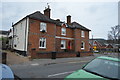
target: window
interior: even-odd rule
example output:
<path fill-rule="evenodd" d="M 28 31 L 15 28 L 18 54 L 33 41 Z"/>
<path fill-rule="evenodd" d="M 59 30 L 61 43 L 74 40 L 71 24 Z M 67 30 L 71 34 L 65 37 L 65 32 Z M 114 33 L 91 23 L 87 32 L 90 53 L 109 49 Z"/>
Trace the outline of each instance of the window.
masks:
<path fill-rule="evenodd" d="M 84 31 L 81 31 L 81 37 L 85 37 L 85 35 Z"/>
<path fill-rule="evenodd" d="M 40 25 L 40 31 L 41 31 L 45 30 L 43 31 L 47 32 L 47 28 L 46 23 L 41 22 Z"/>
<path fill-rule="evenodd" d="M 65 40 L 61 40 L 61 49 L 66 49 L 66 41 Z"/>
<path fill-rule="evenodd" d="M 62 28 L 61 31 L 61 35 L 66 35 L 66 28 Z"/>
<path fill-rule="evenodd" d="M 81 45 L 81 49 L 85 49 L 85 44 L 82 40 Z"/>
<path fill-rule="evenodd" d="M 39 44 L 39 48 L 46 48 L 46 38 L 40 38 Z"/>

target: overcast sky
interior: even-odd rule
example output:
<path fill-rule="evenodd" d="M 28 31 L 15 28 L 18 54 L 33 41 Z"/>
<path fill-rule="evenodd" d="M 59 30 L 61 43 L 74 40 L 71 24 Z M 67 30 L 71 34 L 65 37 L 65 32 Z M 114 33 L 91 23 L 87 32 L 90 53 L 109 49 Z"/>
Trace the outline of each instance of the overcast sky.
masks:
<path fill-rule="evenodd" d="M 50 2 L 44 1 L 45 2 L 35 0 L 35 1 L 28 2 L 28 0 L 25 1 L 27 2 L 21 1 L 23 2 L 15 2 L 14 0 L 10 2 L 10 0 L 8 3 L 8 0 L 5 0 L 0 3 L 0 22 L 1 23 L 0 26 L 3 26 L 0 29 L 1 30 L 9 30 L 11 27 L 12 22 L 15 23 L 27 15 L 28 15 L 36 11 L 39 11 L 43 13 L 43 9 L 44 10 L 46 6 L 47 8 L 47 3 L 49 3 L 51 10 L 51 18 L 55 19 L 59 19 L 66 22 L 66 17 L 67 15 L 71 15 L 72 22 L 75 21 L 86 27 L 91 30 L 93 30 L 90 33 L 90 39 L 93 34 L 94 38 L 103 38 L 107 39 L 107 37 L 108 31 L 112 30 L 110 28 L 118 24 L 118 1 L 116 0 L 108 1 L 108 0 L 105 2 L 101 1 L 103 2 L 91 1 L 93 2 L 83 1 L 63 1 L 59 2 L 55 1 L 51 1 L 47 0 Z"/>

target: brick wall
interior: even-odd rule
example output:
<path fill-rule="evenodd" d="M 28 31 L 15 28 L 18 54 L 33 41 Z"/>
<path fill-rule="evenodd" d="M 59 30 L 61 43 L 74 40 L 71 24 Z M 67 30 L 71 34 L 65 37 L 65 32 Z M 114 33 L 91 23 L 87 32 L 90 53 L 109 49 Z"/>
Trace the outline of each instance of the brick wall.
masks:
<path fill-rule="evenodd" d="M 79 29 L 73 29 L 67 28 L 66 27 L 65 24 L 62 26 L 57 26 L 54 24 L 46 22 L 44 23 L 47 23 L 47 32 L 43 33 L 40 30 L 40 23 L 41 21 L 33 19 L 30 19 L 29 33 L 28 40 L 28 51 L 32 57 L 45 58 L 50 58 L 51 56 L 51 54 L 46 53 L 49 52 L 54 52 L 52 51 L 58 52 L 63 51 L 65 50 L 61 49 L 61 40 L 66 40 L 66 49 L 68 49 L 68 43 L 70 42 L 72 43 L 72 47 L 70 51 L 69 49 L 69 51 L 79 52 L 78 51 L 82 52 L 83 51 L 89 51 L 89 40 L 88 42 L 89 38 L 89 32 L 87 31 L 85 31 L 85 36 L 83 39 L 81 36 L 81 30 Z M 39 48 L 39 40 L 41 37 L 46 38 L 46 48 L 44 49 Z M 76 55 L 77 54 L 63 53 L 65 52 L 57 54 L 57 57 L 75 57 Z M 61 35 L 61 28 L 65 28 L 66 28 L 66 29 L 66 33 L 65 37 L 64 35 Z M 85 49 L 83 50 L 81 50 L 81 41 L 84 41 L 85 43 Z M 69 38 L 73 38 L 71 39 L 67 39 L 55 38 L 56 36 Z M 43 52 L 46 54 L 38 54 L 38 52 Z M 83 56 L 89 55 L 90 53 L 86 54 L 83 54 Z M 34 49 L 35 49 L 35 52 L 31 50 Z"/>
<path fill-rule="evenodd" d="M 40 21 L 32 19 L 30 19 L 29 33 L 29 37 L 27 38 L 29 38 L 28 43 L 28 49 L 30 54 L 31 52 L 31 51 L 34 47 L 36 50 L 37 51 L 44 52 L 55 51 L 55 46 L 54 48 L 55 44 L 55 33 L 56 35 L 55 31 L 56 33 L 55 28 L 56 27 L 55 24 L 44 22 L 47 23 L 47 32 L 43 33 L 40 31 Z M 46 48 L 45 49 L 39 48 L 39 41 L 41 37 L 46 38 Z"/>
<path fill-rule="evenodd" d="M 32 51 L 31 54 L 32 52 L 32 58 L 52 58 L 52 52 L 41 53 L 36 51 Z M 66 58 L 73 57 L 77 57 L 76 53 L 77 55 L 77 52 L 59 52 L 57 53 L 56 54 L 56 58 Z M 94 53 L 88 52 L 84 52 L 82 53 L 81 51 L 80 56 L 81 57 L 88 56 L 92 56 L 93 54 Z"/>

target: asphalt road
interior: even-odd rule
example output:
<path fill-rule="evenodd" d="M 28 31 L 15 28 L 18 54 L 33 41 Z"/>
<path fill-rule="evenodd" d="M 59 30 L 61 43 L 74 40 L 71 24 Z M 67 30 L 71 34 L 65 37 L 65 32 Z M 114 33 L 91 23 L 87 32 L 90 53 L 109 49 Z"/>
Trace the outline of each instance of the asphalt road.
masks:
<path fill-rule="evenodd" d="M 77 70 L 81 69 L 84 64 L 88 62 L 84 61 L 78 61 L 80 62 L 76 61 L 78 62 L 68 62 L 64 63 L 52 64 L 41 65 L 37 64 L 25 65 L 24 66 L 20 65 L 23 67 L 17 66 L 16 65 L 16 69 L 15 67 L 13 71 L 15 74 L 16 75 L 20 78 L 64 78 L 68 75 Z"/>

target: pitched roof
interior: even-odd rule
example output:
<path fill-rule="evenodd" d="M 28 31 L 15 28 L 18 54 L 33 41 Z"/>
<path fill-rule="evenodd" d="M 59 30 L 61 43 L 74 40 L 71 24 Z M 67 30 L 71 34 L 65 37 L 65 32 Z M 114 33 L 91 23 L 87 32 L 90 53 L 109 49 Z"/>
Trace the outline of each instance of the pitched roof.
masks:
<path fill-rule="evenodd" d="M 101 44 L 99 45 L 106 46 L 107 43 L 105 39 L 91 39 L 90 38 L 89 43 L 92 44 L 92 42 L 97 41 L 99 43 Z"/>
<path fill-rule="evenodd" d="M 43 14 L 39 11 L 37 11 L 33 13 L 28 15 L 13 25 L 13 26 L 20 22 L 22 20 L 26 18 L 27 17 L 34 19 L 35 19 L 46 22 L 52 23 L 58 25 L 56 26 L 61 26 L 63 23 L 67 25 L 67 27 L 73 29 L 77 28 L 88 31 L 92 31 L 90 30 L 76 22 L 74 22 L 70 25 L 69 25 L 64 22 L 63 22 L 49 18 Z"/>
<path fill-rule="evenodd" d="M 8 31 L 6 31 L 0 30 L 0 34 L 6 35 L 10 32 Z"/>
<path fill-rule="evenodd" d="M 72 26 L 76 28 L 78 28 L 82 30 L 91 31 L 91 30 L 87 28 L 76 22 L 72 22 Z"/>
<path fill-rule="evenodd" d="M 63 22 L 51 19 L 46 16 L 39 11 L 37 11 L 27 16 L 33 19 L 35 19 L 43 21 L 52 23 L 57 25 L 60 26 Z"/>

